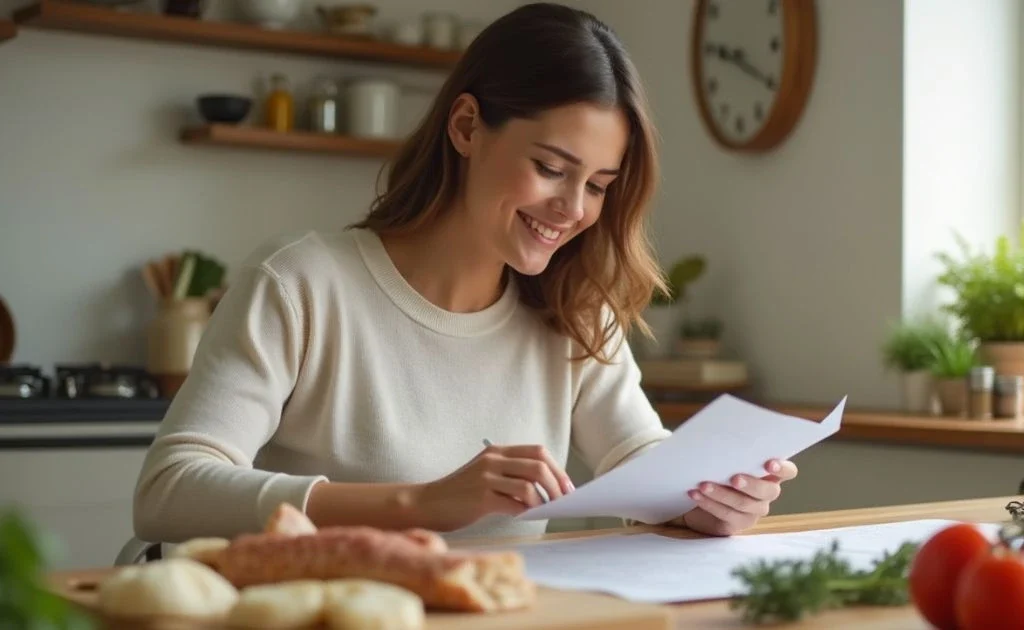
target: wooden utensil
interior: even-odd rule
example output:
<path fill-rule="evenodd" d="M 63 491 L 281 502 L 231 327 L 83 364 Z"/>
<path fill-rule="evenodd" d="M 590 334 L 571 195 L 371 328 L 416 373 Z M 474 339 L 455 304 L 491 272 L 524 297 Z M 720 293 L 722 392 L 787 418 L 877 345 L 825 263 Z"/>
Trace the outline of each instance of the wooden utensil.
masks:
<path fill-rule="evenodd" d="M 2 297 L 0 297 L 0 364 L 7 363 L 12 359 L 15 346 L 15 337 L 16 333 L 13 316 L 7 307 Z"/>
<path fill-rule="evenodd" d="M 142 275 L 147 288 L 153 297 L 158 301 L 162 299 L 165 295 L 162 289 L 160 280 L 156 271 L 152 263 L 148 262 L 142 268 Z"/>

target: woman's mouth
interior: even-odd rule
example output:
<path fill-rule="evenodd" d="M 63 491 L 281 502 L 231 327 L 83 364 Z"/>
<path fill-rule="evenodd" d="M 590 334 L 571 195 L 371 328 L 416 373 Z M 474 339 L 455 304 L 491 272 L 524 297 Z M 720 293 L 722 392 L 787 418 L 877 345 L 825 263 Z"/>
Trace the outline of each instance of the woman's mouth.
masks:
<path fill-rule="evenodd" d="M 563 232 L 552 228 L 527 215 L 520 211 L 518 215 L 525 225 L 537 239 L 546 244 L 553 244 L 557 243 Z"/>

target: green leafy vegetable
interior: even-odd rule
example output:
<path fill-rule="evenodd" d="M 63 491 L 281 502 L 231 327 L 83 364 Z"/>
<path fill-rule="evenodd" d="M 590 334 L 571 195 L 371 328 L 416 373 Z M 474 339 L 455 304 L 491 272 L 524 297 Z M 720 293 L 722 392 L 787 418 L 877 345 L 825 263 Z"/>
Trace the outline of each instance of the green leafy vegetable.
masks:
<path fill-rule="evenodd" d="M 838 542 L 834 541 L 827 549 L 818 551 L 810 560 L 792 560 L 760 561 L 734 570 L 733 575 L 739 578 L 749 589 L 746 593 L 733 599 L 730 604 L 731 608 L 741 610 L 743 621 L 750 623 L 766 623 L 780 621 L 793 621 L 830 609 L 853 605 L 904 605 L 909 601 L 907 578 L 912 559 L 917 547 L 915 543 L 903 543 L 895 553 L 886 552 L 875 561 L 872 569 L 855 571 L 838 554 Z"/>
<path fill-rule="evenodd" d="M 94 627 L 90 619 L 64 600 L 44 588 L 43 583 L 45 570 L 55 549 L 53 542 L 35 528 L 23 517 L 13 510 L 0 517 L 0 627 L 30 630 L 86 630 Z"/>

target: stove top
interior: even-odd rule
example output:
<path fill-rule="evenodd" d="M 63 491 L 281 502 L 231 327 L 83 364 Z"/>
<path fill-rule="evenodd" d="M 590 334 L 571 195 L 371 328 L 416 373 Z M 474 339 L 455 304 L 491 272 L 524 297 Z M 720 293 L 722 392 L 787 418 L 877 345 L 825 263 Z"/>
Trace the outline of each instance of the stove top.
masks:
<path fill-rule="evenodd" d="M 111 365 L 99 363 L 70 364 L 55 364 L 53 374 L 46 374 L 41 367 L 29 364 L 0 365 L 0 399 L 95 399 L 120 400 L 157 399 L 162 395 L 156 379 L 142 368 L 129 365 Z"/>

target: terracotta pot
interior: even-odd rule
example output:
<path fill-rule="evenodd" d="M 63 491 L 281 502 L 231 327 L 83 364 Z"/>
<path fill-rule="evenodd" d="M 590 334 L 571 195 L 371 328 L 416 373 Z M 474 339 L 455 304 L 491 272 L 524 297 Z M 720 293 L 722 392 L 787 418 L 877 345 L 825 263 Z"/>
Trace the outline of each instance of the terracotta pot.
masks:
<path fill-rule="evenodd" d="M 930 414 L 933 410 L 934 388 L 934 378 L 930 370 L 916 370 L 902 373 L 902 407 L 905 412 L 913 414 Z"/>
<path fill-rule="evenodd" d="M 1024 375 L 1024 342 L 984 342 L 979 345 L 979 356 L 983 364 L 993 366 L 997 375 Z"/>
<path fill-rule="evenodd" d="M 942 414 L 946 416 L 966 417 L 968 398 L 968 382 L 966 377 L 938 378 L 935 382 L 936 389 L 940 403 Z"/>

